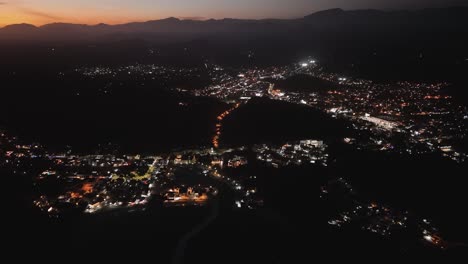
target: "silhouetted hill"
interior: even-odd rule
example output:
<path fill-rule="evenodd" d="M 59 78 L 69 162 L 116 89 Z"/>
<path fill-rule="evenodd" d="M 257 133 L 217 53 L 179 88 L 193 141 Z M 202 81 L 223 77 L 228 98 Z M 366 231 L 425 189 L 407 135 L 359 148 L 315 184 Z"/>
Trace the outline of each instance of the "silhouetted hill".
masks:
<path fill-rule="evenodd" d="M 403 31 L 413 28 L 421 30 L 427 30 L 434 27 L 457 28 L 461 25 L 466 25 L 467 21 L 468 8 L 464 7 L 451 7 L 453 8 L 429 9 L 425 9 L 413 11 L 395 11 L 365 10 L 359 10 L 345 11 L 341 9 L 334 9 L 322 11 L 304 17 L 305 22 L 310 25 L 311 24 L 317 27 L 353 27 L 360 30 L 371 28 L 379 27 L 386 30 L 399 28 Z M 406 26 L 403 28 L 400 26 Z"/>
<path fill-rule="evenodd" d="M 0 29 L 0 39 L 6 39 L 18 36 L 41 39 L 45 38 L 58 39 L 62 37 L 68 39 L 72 36 L 77 39 L 103 37 L 110 34 L 121 33 L 127 34 L 144 33 L 202 33 L 207 34 L 230 33 L 257 33 L 261 34 L 300 33 L 314 33 L 313 30 L 328 29 L 343 30 L 351 27 L 355 30 L 362 31 L 378 28 L 385 30 L 397 29 L 405 31 L 409 29 L 430 30 L 435 28 L 452 29 L 460 29 L 465 31 L 468 24 L 468 8 L 462 7 L 434 9 L 426 9 L 415 11 L 396 11 L 388 12 L 376 10 L 358 10 L 346 11 L 338 8 L 317 12 L 300 19 L 283 20 L 279 19 L 250 20 L 236 19 L 222 19 L 218 20 L 212 19 L 204 21 L 196 20 L 182 20 L 172 17 L 164 19 L 115 25 L 100 24 L 96 25 L 86 25 L 62 23 L 55 23 L 44 25 L 40 27 L 24 24 L 7 26 Z M 400 28 L 403 24 L 407 28 Z"/>
<path fill-rule="evenodd" d="M 5 38 L 16 38 L 27 37 L 29 38 L 36 37 L 36 35 L 39 31 L 39 28 L 35 26 L 30 24 L 23 23 L 21 24 L 16 24 L 8 25 L 0 29 L 0 39 Z"/>
<path fill-rule="evenodd" d="M 323 18 L 327 18 L 327 19 L 333 16 L 341 16 L 345 14 L 347 12 L 340 8 L 333 8 L 335 9 L 330 9 L 316 12 L 312 14 L 308 15 L 303 18 L 308 19 L 312 19 Z"/>
<path fill-rule="evenodd" d="M 2 29 L 3 32 L 9 32 L 18 31 L 16 32 L 23 31 L 28 31 L 35 30 L 39 29 L 35 26 L 30 24 L 23 23 L 21 24 L 16 24 L 8 25 L 3 28 Z"/>

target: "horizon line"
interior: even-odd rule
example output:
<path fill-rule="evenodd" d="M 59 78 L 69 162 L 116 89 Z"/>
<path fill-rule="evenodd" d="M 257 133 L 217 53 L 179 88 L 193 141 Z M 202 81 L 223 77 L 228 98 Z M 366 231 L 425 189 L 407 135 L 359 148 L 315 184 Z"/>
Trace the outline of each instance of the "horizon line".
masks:
<path fill-rule="evenodd" d="M 320 12 L 332 10 L 342 10 L 346 12 L 351 11 L 371 11 L 369 10 L 384 12 L 412 11 L 418 11 L 430 9 L 440 9 L 463 8 L 468 8 L 468 5 L 456 5 L 458 6 L 436 7 L 419 8 L 409 9 L 411 8 L 403 9 L 377 9 L 373 8 L 351 9 L 346 9 L 337 7 L 313 11 L 297 17 L 281 18 L 268 17 L 262 18 L 246 18 L 224 17 L 223 18 L 203 17 L 193 16 L 195 17 L 182 17 L 170 16 L 162 18 L 151 19 L 147 20 L 138 20 L 138 19 L 125 22 L 108 23 L 104 22 L 92 23 L 78 23 L 62 21 L 59 21 L 41 24 L 37 24 L 24 22 L 0 25 L 0 29 L 10 26 L 19 25 L 29 25 L 38 28 L 48 25 L 61 24 L 65 24 L 87 26 L 94 26 L 103 25 L 114 26 L 125 25 L 135 23 L 144 23 L 148 22 L 165 20 L 170 19 L 176 19 L 182 21 L 200 21 L 200 22 L 213 20 L 218 21 L 230 19 L 237 20 L 253 20 L 257 21 L 268 20 L 289 20 L 302 19 L 309 15 L 312 15 Z"/>

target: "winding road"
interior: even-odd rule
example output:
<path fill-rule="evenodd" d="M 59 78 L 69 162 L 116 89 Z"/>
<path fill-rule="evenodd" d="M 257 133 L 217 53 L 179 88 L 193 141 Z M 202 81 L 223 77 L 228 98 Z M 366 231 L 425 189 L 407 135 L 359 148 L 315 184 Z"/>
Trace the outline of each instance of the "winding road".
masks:
<path fill-rule="evenodd" d="M 213 222 L 215 221 L 219 214 L 220 204 L 219 197 L 214 199 L 214 200 L 211 206 L 211 212 L 201 223 L 196 226 L 190 231 L 183 236 L 179 241 L 177 245 L 173 259 L 173 264 L 179 264 L 184 263 L 185 251 L 190 240 L 201 232 L 206 228 Z"/>

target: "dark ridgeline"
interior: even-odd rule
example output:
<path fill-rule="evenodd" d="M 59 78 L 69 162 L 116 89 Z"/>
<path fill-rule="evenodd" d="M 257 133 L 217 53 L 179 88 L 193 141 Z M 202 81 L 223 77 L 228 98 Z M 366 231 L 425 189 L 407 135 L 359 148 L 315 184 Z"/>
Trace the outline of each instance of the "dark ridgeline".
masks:
<path fill-rule="evenodd" d="M 290 141 L 314 138 L 332 141 L 340 137 L 344 137 L 350 133 L 346 122 L 334 120 L 324 113 L 309 107 L 261 98 L 255 98 L 250 100 L 247 104 L 235 111 L 224 120 L 223 125 L 223 144 L 236 146 L 263 143 L 274 143 L 279 144 Z"/>
<path fill-rule="evenodd" d="M 399 33 L 415 30 L 419 32 L 428 31 L 435 33 L 441 31 L 448 31 L 455 32 L 461 30 L 466 30 L 468 7 L 453 7 L 452 8 L 426 9 L 415 11 L 393 11 L 363 10 L 345 11 L 341 9 L 333 9 L 317 12 L 302 18 L 285 20 L 279 19 L 272 19 L 252 20 L 227 18 L 218 20 L 213 19 L 207 20 L 183 20 L 172 17 L 164 19 L 115 25 L 102 24 L 92 25 L 61 23 L 52 23 L 37 27 L 29 24 L 16 24 L 6 26 L 0 29 L 0 39 L 33 39 L 49 41 L 54 40 L 95 40 L 100 37 L 104 39 L 112 35 L 117 38 L 123 38 L 125 34 L 143 34 L 144 38 L 152 39 L 152 34 L 163 33 L 204 34 L 213 34 L 217 35 L 225 33 L 230 34 L 251 33 L 268 35 L 269 34 L 290 34 L 296 32 L 305 32 L 342 31 L 351 30 L 347 33 L 372 32 L 390 32 L 395 30 Z"/>

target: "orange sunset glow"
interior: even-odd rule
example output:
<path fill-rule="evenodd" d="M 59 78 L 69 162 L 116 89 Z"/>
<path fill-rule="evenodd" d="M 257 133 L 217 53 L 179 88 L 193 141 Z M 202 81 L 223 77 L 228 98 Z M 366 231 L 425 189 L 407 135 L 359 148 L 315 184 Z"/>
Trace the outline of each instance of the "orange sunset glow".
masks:
<path fill-rule="evenodd" d="M 125 23 L 131 21 L 144 21 L 152 19 L 156 19 L 164 17 L 156 11 L 151 14 L 142 14 L 138 12 L 134 12 L 123 7 L 116 7 L 100 9 L 101 8 L 93 8 L 89 6 L 75 7 L 73 9 L 61 8 L 56 6 L 48 8 L 42 8 L 30 7 L 21 1 L 0 2 L 0 27 L 11 24 L 26 23 L 38 26 L 50 23 L 60 22 L 86 24 L 96 24 L 101 23 L 116 24 Z"/>

